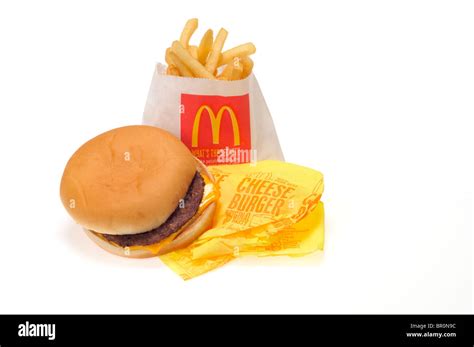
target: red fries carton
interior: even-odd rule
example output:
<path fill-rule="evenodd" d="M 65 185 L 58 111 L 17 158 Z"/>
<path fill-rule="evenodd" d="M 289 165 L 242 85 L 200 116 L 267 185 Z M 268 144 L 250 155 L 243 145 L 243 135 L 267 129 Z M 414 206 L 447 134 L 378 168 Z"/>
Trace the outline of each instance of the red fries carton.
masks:
<path fill-rule="evenodd" d="M 192 78 L 167 75 L 165 65 L 157 64 L 154 73 L 144 111 L 143 124 L 156 126 L 167 130 L 182 140 L 196 157 L 208 165 L 236 164 L 249 163 L 270 159 L 283 161 L 284 159 L 272 118 L 257 81 L 253 73 L 245 79 L 233 81 L 212 80 L 199 78 Z"/>

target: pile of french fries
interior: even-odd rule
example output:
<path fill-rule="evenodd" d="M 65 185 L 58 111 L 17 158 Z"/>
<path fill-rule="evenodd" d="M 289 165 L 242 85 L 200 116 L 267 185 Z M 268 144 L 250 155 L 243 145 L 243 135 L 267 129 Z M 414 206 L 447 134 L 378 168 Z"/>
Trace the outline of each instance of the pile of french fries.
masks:
<path fill-rule="evenodd" d="M 179 40 L 173 42 L 171 46 L 166 51 L 165 60 L 168 65 L 167 70 L 168 75 L 188 77 L 194 77 L 229 81 L 243 79 L 247 77 L 251 74 L 254 64 L 252 60 L 249 56 L 256 52 L 256 48 L 253 43 L 249 42 L 224 51 L 223 49 L 228 33 L 224 28 L 220 29 L 215 38 L 211 29 L 207 30 L 203 36 L 198 46 L 190 45 L 190 40 L 198 25 L 198 19 L 194 18 L 187 21 L 181 35 Z"/>

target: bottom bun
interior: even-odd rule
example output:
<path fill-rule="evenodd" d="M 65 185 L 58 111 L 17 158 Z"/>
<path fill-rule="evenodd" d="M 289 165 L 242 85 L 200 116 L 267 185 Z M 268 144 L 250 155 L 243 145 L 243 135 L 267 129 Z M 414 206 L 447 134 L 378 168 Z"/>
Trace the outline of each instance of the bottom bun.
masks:
<path fill-rule="evenodd" d="M 128 247 L 121 247 L 115 244 L 109 242 L 98 236 L 90 230 L 84 229 L 89 238 L 105 250 L 113 254 L 129 258 L 147 258 L 162 255 L 176 250 L 181 248 L 185 248 L 211 227 L 216 206 L 216 202 L 212 202 L 203 210 L 201 214 L 192 219 L 189 224 L 185 225 L 182 231 L 178 231 L 179 235 L 172 241 L 164 246 L 156 253 L 146 248 L 132 249 Z"/>

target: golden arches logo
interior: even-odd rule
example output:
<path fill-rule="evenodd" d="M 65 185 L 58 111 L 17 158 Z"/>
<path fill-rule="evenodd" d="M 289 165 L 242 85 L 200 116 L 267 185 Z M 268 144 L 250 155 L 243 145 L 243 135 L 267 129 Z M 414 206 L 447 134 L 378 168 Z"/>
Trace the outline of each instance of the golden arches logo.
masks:
<path fill-rule="evenodd" d="M 198 145 L 199 128 L 202 114 L 205 111 L 207 111 L 211 122 L 212 138 L 212 144 L 219 144 L 221 123 L 224 114 L 227 110 L 227 113 L 231 119 L 232 126 L 233 130 L 234 140 L 234 146 L 240 146 L 240 135 L 238 122 L 235 114 L 232 108 L 228 106 L 222 106 L 217 113 L 216 116 L 213 111 L 208 105 L 203 105 L 197 110 L 193 125 L 192 134 L 192 147 L 197 147 Z"/>

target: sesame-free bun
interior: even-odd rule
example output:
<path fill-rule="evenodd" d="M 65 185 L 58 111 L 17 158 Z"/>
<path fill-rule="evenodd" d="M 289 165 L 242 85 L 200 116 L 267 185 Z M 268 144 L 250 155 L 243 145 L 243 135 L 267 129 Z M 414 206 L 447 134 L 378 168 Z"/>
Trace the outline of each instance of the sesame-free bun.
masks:
<path fill-rule="evenodd" d="M 161 248 L 160 248 L 158 252 L 153 252 L 145 247 L 141 247 L 137 249 L 121 247 L 112 243 L 108 242 L 92 232 L 90 230 L 84 229 L 89 238 L 103 249 L 113 254 L 129 258 L 148 258 L 168 253 L 178 249 L 187 247 L 202 234 L 211 227 L 214 213 L 216 208 L 216 202 L 213 202 L 204 209 L 204 211 L 193 219 L 179 231 L 179 235 L 172 241 Z"/>
<path fill-rule="evenodd" d="M 184 197 L 196 172 L 200 165 L 183 143 L 171 134 L 157 127 L 137 125 L 118 128 L 104 133 L 88 141 L 75 152 L 66 165 L 60 185 L 60 195 L 63 204 L 73 219 L 85 228 L 99 233 L 120 235 L 141 233 L 156 228 L 165 222 L 178 205 L 180 199 Z"/>

